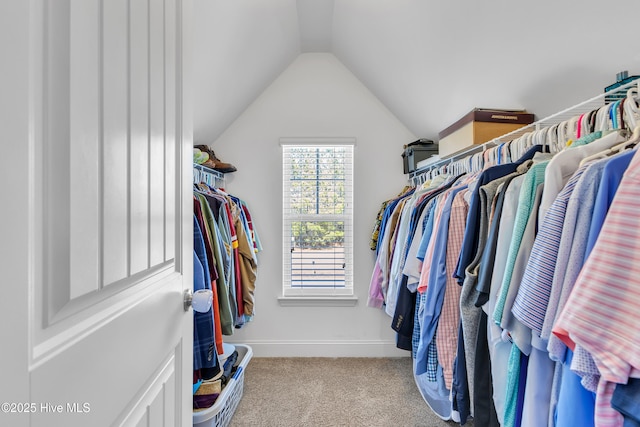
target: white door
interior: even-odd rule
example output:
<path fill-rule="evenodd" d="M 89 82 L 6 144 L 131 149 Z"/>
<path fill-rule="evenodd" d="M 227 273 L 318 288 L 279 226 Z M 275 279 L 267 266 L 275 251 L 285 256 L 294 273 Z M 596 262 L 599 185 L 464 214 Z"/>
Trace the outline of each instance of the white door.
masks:
<path fill-rule="evenodd" d="M 192 311 L 183 311 L 183 291 L 192 287 L 191 118 L 187 71 L 191 5 L 189 0 L 0 0 L 0 272 L 2 276 L 0 303 L 0 426 L 168 426 L 191 425 Z"/>

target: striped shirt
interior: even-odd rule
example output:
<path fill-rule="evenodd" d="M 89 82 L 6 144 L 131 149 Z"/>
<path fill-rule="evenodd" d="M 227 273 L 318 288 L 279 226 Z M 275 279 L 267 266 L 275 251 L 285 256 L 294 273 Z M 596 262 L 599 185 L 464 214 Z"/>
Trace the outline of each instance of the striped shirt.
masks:
<path fill-rule="evenodd" d="M 553 329 L 554 334 L 570 345 L 574 342 L 581 345 L 592 354 L 602 376 L 598 392 L 596 419 L 597 425 L 618 425 L 615 420 L 598 411 L 603 409 L 601 396 L 610 398 L 612 391 L 611 383 L 626 383 L 629 377 L 640 378 L 640 310 L 640 265 L 637 261 L 640 257 L 640 165 L 640 155 L 636 153 L 621 182 L 595 245 L 580 274 L 577 279 L 573 290 Z"/>
<path fill-rule="evenodd" d="M 453 199 L 449 221 L 449 230 L 446 251 L 446 281 L 444 299 L 436 333 L 436 346 L 438 350 L 438 359 L 443 370 L 444 379 L 447 389 L 451 389 L 454 361 L 457 351 L 460 316 L 459 304 L 461 289 L 453 275 L 460 252 L 465 229 L 468 207 L 464 197 L 468 190 L 461 190 Z"/>
<path fill-rule="evenodd" d="M 576 185 L 586 168 L 585 166 L 580 168 L 568 182 L 550 207 L 538 231 L 516 299 L 512 308 L 512 313 L 522 323 L 530 328 L 540 336 L 550 295 L 553 278 L 567 204 Z"/>
<path fill-rule="evenodd" d="M 563 361 L 565 357 L 566 346 L 559 339 L 551 334 L 551 330 L 558 314 L 565 305 L 584 262 L 584 256 L 596 197 L 606 160 L 600 160 L 590 164 L 577 185 L 569 201 L 558 254 L 554 280 L 544 325 L 543 326 L 543 336 L 546 337 L 545 331 L 548 330 L 549 340 L 548 347 L 551 360 Z"/>
<path fill-rule="evenodd" d="M 428 250 L 422 272 L 420 285 L 418 292 L 422 288 L 426 294 L 425 304 L 421 319 L 421 335 L 418 355 L 423 357 L 427 354 L 425 350 L 435 336 L 436 330 L 442 311 L 447 280 L 446 273 L 446 247 L 448 240 L 450 215 L 453 201 L 456 194 L 466 188 L 461 186 L 453 189 L 443 194 L 444 200 L 441 213 L 437 221 L 438 225 L 434 225 L 434 234 L 432 238 L 431 257 Z M 416 375 L 425 373 L 426 364 L 424 360 L 417 359 L 416 364 Z"/>

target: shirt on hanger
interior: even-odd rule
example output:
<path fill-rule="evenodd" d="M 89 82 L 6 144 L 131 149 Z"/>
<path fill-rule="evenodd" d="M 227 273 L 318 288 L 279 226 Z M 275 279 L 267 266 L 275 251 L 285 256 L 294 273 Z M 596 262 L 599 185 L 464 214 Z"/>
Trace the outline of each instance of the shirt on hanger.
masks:
<path fill-rule="evenodd" d="M 532 147 L 516 162 L 499 165 L 491 167 L 482 172 L 478 178 L 475 189 L 471 195 L 469 203 L 469 211 L 467 221 L 468 225 L 465 230 L 465 234 L 456 270 L 455 276 L 461 285 L 464 279 L 467 266 L 472 262 L 477 250 L 479 224 L 480 216 L 479 214 L 480 204 L 478 192 L 480 187 L 496 179 L 515 172 L 519 166 L 526 161 L 532 159 L 536 152 L 540 152 L 546 148 L 540 145 L 537 145 Z"/>
<path fill-rule="evenodd" d="M 539 216 L 542 223 L 543 222 L 549 208 L 559 193 L 573 174 L 579 167 L 581 161 L 585 158 L 609 148 L 623 141 L 623 139 L 617 131 L 602 137 L 602 132 L 598 131 L 588 135 L 575 142 L 571 146 L 556 154 L 553 159 L 549 162 L 548 170 L 545 174 L 545 191 L 541 203 Z"/>
<path fill-rule="evenodd" d="M 434 227 L 433 245 L 432 258 L 429 268 L 423 267 L 419 291 L 425 292 L 427 296 L 424 309 L 422 315 L 421 338 L 418 352 L 417 369 L 416 373 L 419 375 L 425 372 L 426 362 L 423 358 L 426 354 L 426 349 L 435 335 L 436 329 L 441 312 L 446 286 L 446 245 L 448 237 L 450 212 L 453 201 L 456 194 L 466 188 L 466 186 L 453 189 L 441 196 L 444 200 L 442 209 Z"/>
<path fill-rule="evenodd" d="M 602 376 L 598 396 L 609 400 L 616 383 L 626 383 L 629 377 L 640 378 L 640 330 L 637 326 L 640 322 L 640 316 L 637 308 L 640 304 L 640 269 L 637 260 L 640 255 L 640 217 L 636 214 L 640 208 L 640 157 L 637 152 L 624 175 L 596 243 L 577 280 L 570 296 L 552 331 L 570 346 L 574 342 L 580 344 L 593 355 Z"/>
<path fill-rule="evenodd" d="M 458 330 L 460 318 L 459 304 L 461 289 L 453 275 L 463 238 L 468 207 L 463 195 L 467 190 L 463 189 L 454 196 L 449 219 L 449 228 L 446 246 L 446 262 L 445 266 L 446 278 L 443 302 L 436 332 L 436 346 L 438 350 L 438 359 L 442 367 L 446 387 L 450 390 L 452 385 L 454 359 L 456 355 L 458 340 Z"/>
<path fill-rule="evenodd" d="M 515 262 L 529 216 L 530 216 L 538 184 L 543 183 L 545 171 L 548 161 L 543 161 L 532 166 L 526 174 L 520 191 L 517 209 L 513 227 L 513 233 L 508 252 L 505 266 L 505 270 L 493 315 L 493 319 L 497 324 L 501 323 L 505 303 Z"/>

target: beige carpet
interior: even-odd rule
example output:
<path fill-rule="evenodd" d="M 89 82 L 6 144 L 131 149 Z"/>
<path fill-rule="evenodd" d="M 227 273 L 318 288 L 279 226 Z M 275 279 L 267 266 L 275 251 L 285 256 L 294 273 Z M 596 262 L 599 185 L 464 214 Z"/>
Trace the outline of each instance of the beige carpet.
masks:
<path fill-rule="evenodd" d="M 433 414 L 420 395 L 412 375 L 412 362 L 410 358 L 254 358 L 249 363 L 245 372 L 244 394 L 230 425 L 235 427 L 256 426 L 276 427 L 297 426 L 364 426 L 368 427 L 407 426 L 454 426 L 459 424 L 442 420 Z M 466 426 L 474 425 L 470 421 Z"/>

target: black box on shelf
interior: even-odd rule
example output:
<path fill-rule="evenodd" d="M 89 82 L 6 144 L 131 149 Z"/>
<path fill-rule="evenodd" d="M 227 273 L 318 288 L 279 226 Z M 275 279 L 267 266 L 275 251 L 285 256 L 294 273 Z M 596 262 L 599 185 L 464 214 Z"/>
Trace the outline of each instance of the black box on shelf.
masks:
<path fill-rule="evenodd" d="M 438 145 L 431 140 L 425 139 L 420 139 L 404 146 L 404 150 L 402 154 L 404 174 L 410 173 L 416 170 L 419 162 L 434 155 L 438 155 L 439 150 Z"/>

